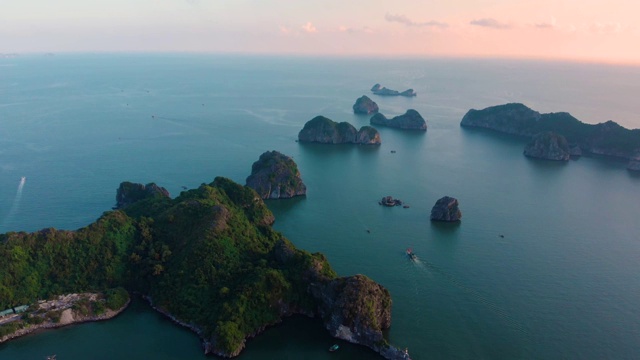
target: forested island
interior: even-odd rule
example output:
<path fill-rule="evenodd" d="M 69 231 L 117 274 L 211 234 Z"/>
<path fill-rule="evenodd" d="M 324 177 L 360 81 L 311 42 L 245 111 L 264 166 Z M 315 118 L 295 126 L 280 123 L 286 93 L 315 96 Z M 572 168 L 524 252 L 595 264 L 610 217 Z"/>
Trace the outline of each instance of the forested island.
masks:
<path fill-rule="evenodd" d="M 565 112 L 541 114 L 520 103 L 510 103 L 508 104 L 489 107 L 482 110 L 471 109 L 466 113 L 461 121 L 461 126 L 484 128 L 504 133 L 530 138 L 542 133 L 551 132 L 560 135 L 565 138 L 572 153 L 576 154 L 585 153 L 610 156 L 629 160 L 628 168 L 634 171 L 634 166 L 640 159 L 640 129 L 629 130 L 612 121 L 594 125 L 584 123 Z"/>
<path fill-rule="evenodd" d="M 275 218 L 255 190 L 218 176 L 213 182 L 182 193 L 174 199 L 155 185 L 123 183 L 118 190 L 119 208 L 104 213 L 96 222 L 75 231 L 58 230 L 51 228 L 31 233 L 11 232 L 0 235 L 0 308 L 10 308 L 20 305 L 36 304 L 38 300 L 55 298 L 59 295 L 91 291 L 108 293 L 109 289 L 121 287 L 128 291 L 142 294 L 154 308 L 197 333 L 202 340 L 205 352 L 227 357 L 237 356 L 245 346 L 246 340 L 289 315 L 298 314 L 321 317 L 327 329 L 333 336 L 370 347 L 389 359 L 409 359 L 408 354 L 389 345 L 381 332 L 391 325 L 391 298 L 388 290 L 365 276 L 338 277 L 322 254 L 299 250 L 281 234 L 271 228 Z M 3 332 L 13 331 L 2 324 Z"/>
<path fill-rule="evenodd" d="M 381 139 L 378 131 L 374 128 L 370 126 L 362 126 L 359 131 L 352 125 L 346 122 L 336 122 L 323 116 L 317 116 L 305 123 L 303 128 L 298 135 L 298 141 L 303 142 L 312 142 L 328 144 L 343 144 L 347 143 L 369 145 L 381 145 Z"/>

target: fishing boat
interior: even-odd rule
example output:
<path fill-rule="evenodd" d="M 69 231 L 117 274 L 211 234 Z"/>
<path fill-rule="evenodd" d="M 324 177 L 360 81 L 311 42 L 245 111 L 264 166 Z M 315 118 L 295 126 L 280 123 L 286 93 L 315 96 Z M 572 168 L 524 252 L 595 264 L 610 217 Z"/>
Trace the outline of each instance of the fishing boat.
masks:
<path fill-rule="evenodd" d="M 413 249 L 411 248 L 407 248 L 406 253 L 410 260 L 416 260 L 417 257 L 413 251 Z"/>
<path fill-rule="evenodd" d="M 337 344 L 335 344 L 333 345 L 329 348 L 330 353 L 331 352 L 333 352 L 338 350 L 339 349 L 339 345 Z"/>

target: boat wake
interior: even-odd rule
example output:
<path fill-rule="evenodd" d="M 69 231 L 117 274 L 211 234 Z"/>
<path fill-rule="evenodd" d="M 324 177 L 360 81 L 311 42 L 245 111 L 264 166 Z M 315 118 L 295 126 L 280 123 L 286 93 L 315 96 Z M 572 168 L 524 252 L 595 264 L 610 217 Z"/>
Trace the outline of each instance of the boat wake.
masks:
<path fill-rule="evenodd" d="M 422 261 L 416 256 L 412 262 L 416 268 L 420 268 L 431 275 L 445 280 L 469 296 L 470 299 L 484 306 L 490 310 L 506 323 L 510 327 L 515 330 L 525 334 L 529 333 L 527 329 L 519 322 L 510 315 L 506 310 L 487 298 L 479 292 L 465 284 L 452 274 L 451 274 L 435 265 L 426 261 Z"/>
<path fill-rule="evenodd" d="M 7 215 L 4 220 L 0 226 L 0 229 L 6 229 L 7 224 L 11 221 L 15 214 L 18 210 L 21 199 L 24 186 L 26 182 L 26 177 L 22 176 L 17 189 L 17 191 L 11 207 Z"/>

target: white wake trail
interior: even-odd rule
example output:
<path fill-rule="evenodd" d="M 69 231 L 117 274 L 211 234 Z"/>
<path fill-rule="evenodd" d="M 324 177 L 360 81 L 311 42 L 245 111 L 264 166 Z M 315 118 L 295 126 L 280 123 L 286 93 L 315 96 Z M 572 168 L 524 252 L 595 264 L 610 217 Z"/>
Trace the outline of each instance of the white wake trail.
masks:
<path fill-rule="evenodd" d="M 2 223 L 0 227 L 1 229 L 5 229 L 7 225 L 12 219 L 18 210 L 22 195 L 24 186 L 26 182 L 26 177 L 23 176 L 20 180 L 15 197 L 9 212 Z"/>

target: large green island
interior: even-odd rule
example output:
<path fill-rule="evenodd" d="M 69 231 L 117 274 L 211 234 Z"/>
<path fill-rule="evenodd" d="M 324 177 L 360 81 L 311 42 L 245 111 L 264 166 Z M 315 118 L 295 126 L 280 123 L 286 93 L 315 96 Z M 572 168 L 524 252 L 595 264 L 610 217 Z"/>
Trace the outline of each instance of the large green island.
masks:
<path fill-rule="evenodd" d="M 103 292 L 120 287 L 145 297 L 154 308 L 197 333 L 202 340 L 205 352 L 227 357 L 237 356 L 245 346 L 245 341 L 289 315 L 298 314 L 321 317 L 327 329 L 333 336 L 370 347 L 388 359 L 409 359 L 409 354 L 388 344 L 381 331 L 391 325 L 391 298 L 388 290 L 365 276 L 338 277 L 322 254 L 299 250 L 281 234 L 272 229 L 274 216 L 254 190 L 218 176 L 213 182 L 182 193 L 173 200 L 164 189 L 152 184 L 147 185 L 122 183 L 118 191 L 119 208 L 105 213 L 94 223 L 75 231 L 58 230 L 51 228 L 31 233 L 11 232 L 0 235 L 0 309 L 38 303 L 40 299 L 52 299 L 63 294 L 94 291 Z"/>
<path fill-rule="evenodd" d="M 551 113 L 542 114 L 518 102 L 489 107 L 481 110 L 471 109 L 465 114 L 460 123 L 461 127 L 471 127 L 482 128 L 513 135 L 530 138 L 542 133 L 549 132 L 560 135 L 565 138 L 576 153 L 584 153 L 621 158 L 629 161 L 627 168 L 631 170 L 640 170 L 640 129 L 627 129 L 612 121 L 601 123 L 595 125 L 584 123 L 565 112 Z"/>

